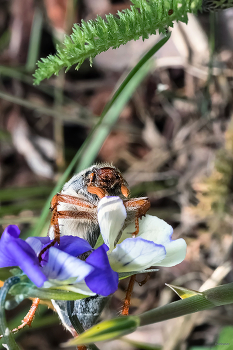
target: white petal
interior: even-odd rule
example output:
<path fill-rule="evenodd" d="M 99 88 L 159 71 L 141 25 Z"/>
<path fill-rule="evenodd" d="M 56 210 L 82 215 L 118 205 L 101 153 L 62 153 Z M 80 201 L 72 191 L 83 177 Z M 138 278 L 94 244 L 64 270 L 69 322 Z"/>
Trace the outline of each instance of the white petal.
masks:
<path fill-rule="evenodd" d="M 139 232 L 137 236 L 143 238 L 143 239 L 151 241 L 157 244 L 165 245 L 171 242 L 171 236 L 173 232 L 173 228 L 163 220 L 162 220 L 155 216 L 147 215 L 140 220 L 139 221 Z M 133 223 L 129 225 L 124 230 L 120 240 L 119 242 L 129 237 L 131 233 L 135 231 L 135 223 Z"/>
<path fill-rule="evenodd" d="M 113 270 L 119 272 L 140 271 L 149 267 L 156 264 L 157 262 L 161 262 L 165 257 L 166 253 L 165 249 L 162 245 L 158 245 L 150 241 L 147 241 L 139 237 L 137 238 L 131 238 L 125 239 L 122 243 L 118 244 L 116 248 L 108 255 L 110 264 Z"/>
<path fill-rule="evenodd" d="M 114 197 L 105 197 L 101 199 L 98 205 L 98 220 L 100 227 L 101 233 L 103 237 L 105 244 L 108 245 L 110 252 L 114 248 L 115 242 L 118 237 L 127 216 L 125 207 L 122 200 L 116 196 Z"/>
<path fill-rule="evenodd" d="M 73 291 L 73 292 L 85 295 L 92 296 L 96 295 L 96 293 L 93 293 L 87 286 L 84 280 L 77 283 L 72 284 L 68 284 L 68 283 L 70 280 L 61 281 L 57 280 L 49 280 L 44 283 L 43 288 L 51 288 L 56 289 L 69 291 Z"/>
<path fill-rule="evenodd" d="M 169 244 L 165 245 L 166 252 L 166 256 L 164 260 L 163 260 L 159 263 L 156 264 L 156 266 L 164 266 L 169 267 L 174 266 L 180 263 L 184 260 L 186 255 L 186 251 L 187 245 L 183 238 L 181 238 L 170 242 Z"/>
<path fill-rule="evenodd" d="M 76 278 L 75 282 L 78 282 L 84 279 L 89 273 L 93 271 L 94 268 L 85 262 L 68 254 L 57 249 L 58 248 L 51 247 L 49 250 L 49 256 L 48 263 L 43 267 L 43 271 L 46 276 L 50 279 L 66 280 L 72 278 Z"/>

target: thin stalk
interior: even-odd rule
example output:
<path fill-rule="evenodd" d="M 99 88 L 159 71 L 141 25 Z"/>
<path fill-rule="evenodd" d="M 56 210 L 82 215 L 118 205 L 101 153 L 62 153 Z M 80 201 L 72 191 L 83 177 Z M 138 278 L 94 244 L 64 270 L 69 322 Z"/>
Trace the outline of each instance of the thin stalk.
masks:
<path fill-rule="evenodd" d="M 7 326 L 5 315 L 5 302 L 8 292 L 12 286 L 18 283 L 19 283 L 20 279 L 19 277 L 15 276 L 6 280 L 3 286 L 0 291 L 0 331 L 3 336 L 3 343 L 11 350 L 20 350 L 20 349 L 16 343 L 12 334 Z"/>
<path fill-rule="evenodd" d="M 225 305 L 233 303 L 233 283 L 223 285 L 203 291 L 203 295 L 199 295 L 177 301 L 172 303 L 144 313 L 139 315 L 140 321 L 140 326 L 159 322 L 177 317 L 204 310 L 213 308 L 217 306 Z"/>

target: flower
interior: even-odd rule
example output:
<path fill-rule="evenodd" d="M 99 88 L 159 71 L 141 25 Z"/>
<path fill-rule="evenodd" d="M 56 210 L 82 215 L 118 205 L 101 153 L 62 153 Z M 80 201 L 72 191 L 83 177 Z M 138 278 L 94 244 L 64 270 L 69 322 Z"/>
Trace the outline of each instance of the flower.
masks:
<path fill-rule="evenodd" d="M 74 291 L 88 295 L 100 294 L 104 296 L 114 293 L 118 285 L 118 274 L 111 269 L 106 252 L 109 249 L 104 244 L 94 251 L 88 242 L 78 237 L 68 236 L 64 236 L 60 238 L 60 244 L 49 248 L 43 255 L 41 265 L 39 262 L 38 255 L 43 248 L 51 242 L 49 237 L 30 237 L 25 241 L 19 238 L 20 232 L 19 228 L 14 225 L 10 225 L 5 229 L 0 240 L 0 267 L 19 266 L 34 284 L 38 287 L 42 287 L 47 288 L 62 285 L 71 284 Z M 86 252 L 90 252 L 89 257 L 84 261 L 76 257 Z"/>
<path fill-rule="evenodd" d="M 152 266 L 173 266 L 183 261 L 186 254 L 186 244 L 183 239 L 171 240 L 173 231 L 172 227 L 162 220 L 154 216 L 147 215 L 140 222 L 138 235 L 133 238 L 131 234 L 135 229 L 135 224 L 124 225 L 127 214 L 122 200 L 118 197 L 103 197 L 98 204 L 98 219 L 104 244 L 94 250 L 87 241 L 81 238 L 72 236 L 61 236 L 59 246 L 57 243 L 42 255 L 42 259 L 40 263 L 38 257 L 41 250 L 51 242 L 50 237 L 30 237 L 25 241 L 19 238 L 20 232 L 17 226 L 11 225 L 6 228 L 0 240 L 0 267 L 19 266 L 34 284 L 38 287 L 48 288 L 53 287 L 63 287 L 68 290 L 72 290 L 82 294 L 89 295 L 99 294 L 106 297 L 116 291 L 118 283 L 118 273 L 127 274 L 140 272 Z M 88 256 L 84 262 L 79 257 L 85 252 Z"/>
<path fill-rule="evenodd" d="M 154 216 L 146 215 L 139 223 L 139 234 L 134 238 L 129 236 L 135 231 L 135 224 L 131 223 L 121 232 L 125 222 L 126 216 L 126 211 L 122 200 L 118 197 L 103 197 L 98 204 L 98 219 L 102 236 L 105 243 L 109 248 L 108 255 L 110 264 L 113 270 L 119 272 L 135 272 L 144 270 L 152 266 L 165 266 L 169 267 L 179 264 L 184 260 L 186 253 L 186 242 L 182 239 L 172 240 L 171 238 L 173 231 L 172 227 L 162 220 Z"/>

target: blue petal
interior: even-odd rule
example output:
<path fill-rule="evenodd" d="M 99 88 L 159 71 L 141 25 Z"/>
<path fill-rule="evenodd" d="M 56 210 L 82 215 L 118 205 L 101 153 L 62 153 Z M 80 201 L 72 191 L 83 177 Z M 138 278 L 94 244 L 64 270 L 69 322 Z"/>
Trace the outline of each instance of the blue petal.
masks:
<path fill-rule="evenodd" d="M 48 259 L 48 263 L 43 267 L 43 271 L 45 275 L 46 275 L 48 279 L 54 279 L 63 281 L 72 278 L 76 278 L 75 283 L 82 280 L 89 274 L 93 271 L 93 267 L 85 262 L 66 253 L 52 246 L 49 250 Z"/>
<path fill-rule="evenodd" d="M 62 236 L 60 239 L 60 243 L 58 247 L 57 248 L 62 251 L 75 257 L 77 257 L 82 254 L 88 251 L 92 250 L 92 248 L 90 244 L 85 240 L 81 238 L 72 236 Z"/>
<path fill-rule="evenodd" d="M 0 267 L 19 266 L 29 278 L 37 287 L 41 287 L 47 279 L 41 270 L 38 259 L 34 251 L 28 243 L 18 238 L 20 232 L 17 226 L 13 225 L 9 225 L 3 233 L 0 242 Z"/>
<path fill-rule="evenodd" d="M 106 253 L 108 251 L 108 247 L 104 244 L 96 249 L 86 260 L 87 263 L 95 267 L 95 270 L 86 277 L 85 281 L 88 287 L 94 292 L 103 296 L 107 296 L 113 293 L 117 290 L 118 284 L 118 274 L 114 271 L 112 269 L 109 263 L 108 257 Z"/>
<path fill-rule="evenodd" d="M 49 237 L 30 237 L 26 239 L 26 241 L 31 247 L 35 252 L 37 256 L 46 244 L 50 243 L 50 241 L 51 241 Z"/>
<path fill-rule="evenodd" d="M 145 240 L 139 237 L 134 238 L 129 238 L 125 239 L 122 243 L 118 244 L 116 248 L 109 254 L 109 259 L 111 266 L 114 270 L 118 272 L 122 272 L 139 271 L 155 265 L 160 262 L 164 259 L 166 255 L 166 251 L 164 246 L 156 244 L 153 242 Z"/>
<path fill-rule="evenodd" d="M 55 247 L 60 250 L 65 252 L 75 257 L 76 257 L 92 249 L 91 245 L 85 240 L 81 238 L 72 236 L 64 236 L 60 237 L 60 245 L 56 244 Z M 38 255 L 43 248 L 52 241 L 49 237 L 28 237 L 26 241 L 33 249 L 36 253 Z"/>

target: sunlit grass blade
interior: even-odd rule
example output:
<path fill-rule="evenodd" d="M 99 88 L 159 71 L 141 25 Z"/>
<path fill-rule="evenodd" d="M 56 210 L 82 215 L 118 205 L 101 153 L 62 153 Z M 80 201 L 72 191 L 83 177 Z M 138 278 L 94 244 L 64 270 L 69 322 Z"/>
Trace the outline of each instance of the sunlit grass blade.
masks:
<path fill-rule="evenodd" d="M 223 328 L 220 333 L 217 341 L 216 342 L 216 348 L 213 350 L 222 350 L 224 347 L 224 350 L 232 350 L 233 346 L 232 342 L 233 336 L 233 326 L 227 326 Z"/>
<path fill-rule="evenodd" d="M 149 72 L 151 68 L 150 63 L 148 62 L 153 55 L 169 40 L 171 34 L 169 33 L 153 46 L 142 58 L 138 63 L 129 73 L 114 94 L 112 98 L 106 106 L 101 114 L 102 124 L 96 131 L 91 139 L 80 160 L 78 166 L 76 170 L 78 172 L 86 168 L 91 165 L 94 161 L 100 149 L 107 137 L 110 132 L 112 127 L 116 122 L 121 112 L 133 93 L 141 82 Z"/>
<path fill-rule="evenodd" d="M 8 201 L 12 200 L 29 198 L 37 196 L 47 196 L 51 191 L 52 187 L 50 186 L 46 186 L 40 185 L 42 186 L 31 187 L 11 188 L 0 189 L 0 197 L 1 201 Z"/>
<path fill-rule="evenodd" d="M 39 53 L 40 43 L 43 26 L 43 16 L 42 11 L 38 8 L 36 8 L 34 15 L 30 38 L 28 53 L 26 67 L 26 71 L 30 72 L 34 70 L 35 68 Z"/>
<path fill-rule="evenodd" d="M 122 338 L 121 339 L 121 340 L 131 345 L 135 348 L 137 349 L 150 350 L 161 350 L 162 347 L 161 346 L 148 343 L 146 343 L 139 341 L 135 341 L 131 339 L 124 337 Z"/>
<path fill-rule="evenodd" d="M 38 298 L 48 300 L 54 299 L 59 300 L 75 300 L 82 299 L 90 296 L 88 295 L 81 294 L 71 291 L 70 291 L 59 289 L 52 289 L 40 288 L 32 287 L 26 283 L 25 284 L 21 283 L 18 284 L 12 287 L 9 293 L 13 296 L 20 295 L 20 294 L 24 295 L 25 298 Z"/>
<path fill-rule="evenodd" d="M 141 326 L 155 323 L 170 319 L 192 313 L 212 308 L 216 306 L 225 305 L 233 303 L 233 283 L 223 285 L 203 291 L 201 296 L 200 294 L 181 300 L 166 305 L 146 312 L 140 315 L 140 324 Z"/>
<path fill-rule="evenodd" d="M 133 93 L 141 82 L 149 72 L 153 66 L 148 62 L 143 68 L 138 71 L 126 86 L 124 90 L 124 94 L 116 100 L 114 104 L 108 111 L 105 116 L 105 120 L 107 120 L 107 123 L 103 123 L 101 127 L 97 130 L 90 142 L 81 159 L 77 168 L 77 172 L 78 172 L 90 166 L 95 160 L 99 152 L 99 151 L 110 132 L 113 126 L 118 119 L 121 112 Z"/>
<path fill-rule="evenodd" d="M 72 345 L 87 344 L 102 340 L 109 340 L 123 335 L 123 330 L 118 329 L 117 319 L 120 325 L 123 327 L 124 323 L 130 325 L 135 320 L 137 326 L 140 319 L 140 326 L 143 326 L 159 322 L 197 312 L 213 308 L 216 306 L 225 305 L 233 303 L 233 283 L 229 283 L 224 285 L 209 289 L 203 292 L 166 305 L 146 312 L 140 315 L 134 316 L 119 317 L 119 318 L 108 321 L 104 321 L 93 327 L 79 337 L 66 344 L 68 346 Z M 134 327 L 130 331 L 130 327 L 125 326 L 128 334 L 134 331 Z"/>
<path fill-rule="evenodd" d="M 165 284 L 169 287 L 182 299 L 184 299 L 197 295 L 203 295 L 203 293 L 193 290 L 182 287 L 172 285 L 168 284 Z"/>
<path fill-rule="evenodd" d="M 94 326 L 90 329 L 83 333 L 77 337 L 67 342 L 65 346 L 85 345 L 95 342 L 108 340 L 118 338 L 122 336 L 130 333 L 134 331 L 138 327 L 139 323 L 139 319 L 135 316 L 129 316 L 127 317 L 121 317 L 106 321 L 100 323 Z"/>

